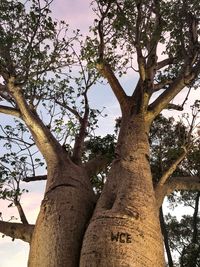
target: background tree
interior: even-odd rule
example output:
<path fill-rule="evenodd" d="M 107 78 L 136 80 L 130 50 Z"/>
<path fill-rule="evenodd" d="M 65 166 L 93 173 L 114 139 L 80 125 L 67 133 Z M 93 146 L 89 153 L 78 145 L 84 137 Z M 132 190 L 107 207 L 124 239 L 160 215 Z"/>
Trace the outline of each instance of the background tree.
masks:
<path fill-rule="evenodd" d="M 49 1 L 30 0 L 25 5 L 15 0 L 9 2 L 5 0 L 1 2 L 0 27 L 1 32 L 0 53 L 0 72 L 2 80 L 0 91 L 1 101 L 0 112 L 20 118 L 19 126 L 22 120 L 30 132 L 26 132 L 22 125 L 20 131 L 23 138 L 15 140 L 18 134 L 10 128 L 4 129 L 2 135 L 9 152 L 1 158 L 2 181 L 7 183 L 11 190 L 1 188 L 2 196 L 9 199 L 18 207 L 22 224 L 0 221 L 0 232 L 30 242 L 29 266 L 88 266 L 92 261 L 93 266 L 164 266 L 163 245 L 159 219 L 159 210 L 165 196 L 177 189 L 192 190 L 199 189 L 199 176 L 172 178 L 173 172 L 187 154 L 193 140 L 190 129 L 178 153 L 172 153 L 173 159 L 168 159 L 169 164 L 160 177 L 154 179 L 150 167 L 149 132 L 152 123 L 162 110 L 166 108 L 182 110 L 186 101 L 177 105 L 171 103 L 175 96 L 186 88 L 190 91 L 197 86 L 200 69 L 199 46 L 199 15 L 200 7 L 198 1 L 148 1 L 93 1 L 93 8 L 97 16 L 92 29 L 94 36 L 88 37 L 83 42 L 79 30 L 69 34 L 66 22 L 54 22 L 50 16 Z M 88 150 L 87 145 L 98 145 L 98 138 L 91 138 L 97 121 L 97 115 L 102 112 L 89 108 L 88 91 L 101 75 L 108 82 L 121 108 L 121 122 L 114 155 L 114 159 L 107 156 L 107 149 L 114 149 L 110 144 L 109 136 L 105 137 L 103 147 L 101 143 L 100 153 L 94 153 L 92 149 Z M 33 149 L 35 144 L 45 160 L 47 176 L 46 188 L 37 221 L 35 226 L 29 224 L 23 213 L 20 201 L 19 181 L 25 176 L 36 176 L 35 167 L 41 164 Z M 131 93 L 126 93 L 119 81 L 119 76 L 127 74 L 129 70 L 137 73 L 137 84 Z M 103 189 L 97 200 L 92 182 L 98 173 L 106 168 L 112 159 L 112 163 L 102 184 Z M 18 148 L 17 152 L 12 152 L 13 144 Z M 12 175 L 15 179 L 15 185 L 9 180 Z M 28 152 L 23 156 L 24 146 Z M 23 167 L 24 162 L 28 163 L 28 167 Z M 163 52 L 164 59 L 159 58 Z"/>
<path fill-rule="evenodd" d="M 160 218 L 162 231 L 164 239 L 165 247 L 168 258 L 168 266 L 172 267 L 175 266 L 198 266 L 198 259 L 199 255 L 198 244 L 198 237 L 199 227 L 198 223 L 199 219 L 198 213 L 199 205 L 199 193 L 194 191 L 193 192 L 185 191 L 175 191 L 168 196 L 168 208 L 167 215 L 163 217 L 163 210 L 160 211 Z M 175 121 L 173 117 L 167 118 L 159 115 L 152 125 L 150 134 L 151 154 L 151 166 L 154 179 L 155 180 L 159 179 L 161 173 L 167 170 L 180 152 L 180 148 L 184 144 L 191 129 L 191 125 L 186 127 L 187 117 L 185 114 L 181 121 Z M 189 176 L 191 180 L 195 176 L 199 177 L 199 139 L 196 139 L 191 145 L 189 152 L 181 163 L 175 170 L 171 179 L 177 180 L 184 179 Z M 183 207 L 191 208 L 189 213 L 184 215 L 181 220 L 177 217 L 175 211 L 173 216 L 169 213 L 177 207 L 183 210 Z M 196 117 L 199 114 L 193 113 Z M 194 110 L 195 107 L 191 108 Z"/>
<path fill-rule="evenodd" d="M 168 266 L 199 266 L 199 258 L 200 254 L 198 237 L 199 235 L 199 218 L 198 214 L 199 206 L 199 191 L 194 193 L 183 193 L 179 196 L 180 200 L 184 206 L 190 206 L 193 210 L 193 214 L 189 215 L 184 215 L 180 222 L 176 217 L 169 214 L 166 217 L 166 227 L 168 232 L 168 236 L 169 240 L 168 240 L 171 250 L 176 256 L 173 260 L 173 265 Z"/>

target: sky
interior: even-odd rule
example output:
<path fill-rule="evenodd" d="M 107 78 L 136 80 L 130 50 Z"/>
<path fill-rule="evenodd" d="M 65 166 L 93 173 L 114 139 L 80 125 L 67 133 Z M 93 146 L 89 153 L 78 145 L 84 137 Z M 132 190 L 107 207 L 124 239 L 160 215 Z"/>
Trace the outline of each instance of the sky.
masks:
<path fill-rule="evenodd" d="M 93 18 L 89 0 L 54 0 L 52 7 L 53 13 L 53 17 L 57 18 L 60 20 L 66 20 L 69 24 L 71 29 L 81 29 L 82 32 L 87 32 L 88 26 L 92 24 Z M 103 126 L 104 131 L 103 133 L 100 126 L 99 134 L 112 133 L 116 117 L 120 115 L 119 107 L 110 89 L 106 86 L 102 86 L 98 88 L 98 91 L 92 88 L 90 94 L 89 92 L 90 103 L 92 107 L 96 106 L 100 108 L 104 106 L 106 107 L 105 112 L 109 115 L 107 119 L 100 119 L 100 125 Z M 0 238 L 0 267 L 26 267 L 28 257 L 29 245 L 19 240 L 11 241 L 10 237 Z M 30 223 L 34 223 L 38 213 L 45 186 L 45 182 L 36 182 L 31 184 L 25 184 L 26 188 L 30 189 L 30 193 L 25 194 L 22 198 L 22 205 Z M 0 212 L 2 212 L 5 220 L 9 220 L 11 215 L 18 217 L 16 210 L 13 208 L 7 208 L 8 203 L 0 201 Z M 136 81 L 136 77 L 127 77 L 122 80 L 122 84 L 128 93 L 132 89 Z M 184 101 L 185 91 L 179 95 L 179 100 L 183 99 Z M 194 92 L 191 96 L 194 100 L 196 97 L 198 92 Z M 174 112 L 168 112 L 167 116 L 174 116 Z"/>

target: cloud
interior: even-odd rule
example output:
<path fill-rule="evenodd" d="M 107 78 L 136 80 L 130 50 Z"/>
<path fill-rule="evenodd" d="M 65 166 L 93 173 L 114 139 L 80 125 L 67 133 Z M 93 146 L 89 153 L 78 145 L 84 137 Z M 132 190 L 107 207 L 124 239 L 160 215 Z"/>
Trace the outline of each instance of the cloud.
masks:
<path fill-rule="evenodd" d="M 26 267 L 27 265 L 28 256 L 29 250 L 29 246 L 28 244 L 21 241 L 16 240 L 13 242 L 12 243 L 11 238 L 7 237 L 0 239 L 0 260 L 1 258 L 0 265 L 2 267 L 9 267 L 13 266 L 18 267 Z"/>
<path fill-rule="evenodd" d="M 25 183 L 21 187 L 24 188 L 29 189 L 29 192 L 22 195 L 20 202 L 30 224 L 31 223 L 35 223 L 39 210 L 41 201 L 42 201 L 44 189 L 44 182 L 34 182 L 29 184 Z M 0 201 L 0 212 L 2 212 L 2 216 L 5 221 L 10 220 L 11 216 L 18 218 L 17 220 L 13 220 L 13 222 L 15 221 L 20 222 L 19 214 L 15 206 L 8 208 L 8 206 L 10 203 L 9 201 L 1 200 Z"/>
<path fill-rule="evenodd" d="M 80 29 L 80 27 L 83 32 L 88 31 L 88 27 L 92 24 L 93 20 L 94 14 L 90 5 L 91 1 L 89 0 L 79 1 L 81 0 L 67 0 L 69 1 L 63 0 L 57 0 L 59 1 L 54 1 L 52 5 L 53 13 L 53 17 L 58 19 L 60 20 L 64 20 L 69 24 L 71 29 Z"/>
<path fill-rule="evenodd" d="M 7 237 L 1 238 L 2 236 L 0 232 L 0 260 L 1 258 L 0 265 L 2 267 L 9 267 L 13 266 L 18 267 L 26 267 L 27 265 L 28 255 L 29 251 L 29 247 L 28 243 L 26 243 L 20 240 L 15 240 L 13 243 L 11 238 Z M 42 190 L 41 185 L 40 188 L 35 188 L 35 191 L 22 195 L 21 203 L 26 215 L 29 222 L 34 224 L 38 215 L 41 201 L 43 197 Z M 0 200 L 0 212 L 2 212 L 4 220 L 9 220 L 12 215 L 18 218 L 17 222 L 20 222 L 19 216 L 16 208 L 7 208 L 9 202 Z"/>

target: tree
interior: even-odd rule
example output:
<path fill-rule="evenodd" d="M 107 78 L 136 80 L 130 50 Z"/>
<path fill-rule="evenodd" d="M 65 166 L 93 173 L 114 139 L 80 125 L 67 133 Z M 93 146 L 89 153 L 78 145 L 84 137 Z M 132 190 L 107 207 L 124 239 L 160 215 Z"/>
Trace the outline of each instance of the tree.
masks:
<path fill-rule="evenodd" d="M 165 217 L 161 207 L 160 212 L 160 221 L 169 267 L 180 266 L 198 266 L 200 253 L 199 246 L 199 218 L 198 214 L 199 204 L 199 191 L 172 191 L 173 193 L 168 196 L 168 213 Z M 150 159 L 152 172 L 154 183 L 158 180 L 161 174 L 163 174 L 177 157 L 180 152 L 181 147 L 185 142 L 188 137 L 188 135 L 191 131 L 191 124 L 188 128 L 184 122 L 186 122 L 188 117 L 185 113 L 181 121 L 175 121 L 173 117 L 168 118 L 168 119 L 160 115 L 155 119 L 151 127 L 150 136 L 150 141 L 151 157 Z M 191 145 L 190 149 L 183 161 L 181 162 L 172 175 L 171 179 L 178 180 L 182 180 L 191 175 L 199 177 L 199 139 L 196 139 Z M 183 207 L 187 207 L 188 213 L 182 216 L 181 220 L 177 219 L 176 212 Z M 192 108 L 194 117 L 197 115 L 194 111 L 196 109 L 194 105 Z M 174 212 L 175 216 L 172 216 L 169 211 L 176 209 Z M 178 189 L 177 184 L 175 187 Z"/>
<path fill-rule="evenodd" d="M 199 266 L 199 258 L 200 254 L 198 237 L 199 235 L 199 219 L 198 214 L 199 196 L 199 192 L 192 193 L 188 193 L 182 192 L 181 199 L 185 205 L 190 205 L 194 210 L 192 215 L 184 215 L 182 219 L 178 221 L 175 216 L 171 216 L 169 213 L 166 217 L 166 226 L 168 233 L 169 245 L 172 251 L 178 255 L 178 261 L 174 260 L 174 264 L 168 266 L 182 266 L 180 267 L 189 266 Z"/>
<path fill-rule="evenodd" d="M 147 266 L 164 266 L 163 243 L 159 220 L 159 209 L 165 196 L 176 189 L 199 190 L 199 176 L 170 179 L 173 172 L 188 152 L 192 139 L 190 134 L 174 161 L 157 181 L 153 181 L 150 165 L 149 132 L 152 123 L 162 110 L 167 108 L 182 110 L 186 101 L 175 106 L 171 101 L 186 88 L 190 91 L 197 87 L 200 69 L 199 44 L 198 38 L 200 5 L 198 1 L 134 1 L 93 1 L 93 8 L 96 13 L 96 19 L 92 28 L 93 36 L 87 37 L 84 42 L 78 30 L 71 34 L 67 31 L 68 27 L 64 22 L 58 23 L 53 21 L 50 16 L 49 1 L 30 0 L 25 5 L 15 0 L 11 1 L 3 0 L 1 4 L 1 14 L 0 70 L 2 81 L 0 88 L 1 101 L 0 112 L 5 114 L 14 116 L 24 122 L 32 137 L 25 133 L 24 129 L 20 129 L 25 139 L 16 141 L 19 151 L 17 155 L 9 154 L 2 158 L 1 173 L 3 183 L 8 180 L 10 175 L 14 175 L 17 185 L 20 177 L 31 174 L 40 161 L 36 158 L 32 147 L 36 144 L 46 162 L 47 180 L 45 192 L 36 225 L 30 225 L 24 218 L 20 204 L 20 190 L 3 191 L 5 197 L 11 198 L 19 209 L 22 224 L 0 221 L 0 232 L 30 242 L 29 266 Z M 111 158 L 101 154 L 89 154 L 85 150 L 95 128 L 98 111 L 89 108 L 88 90 L 98 80 L 100 75 L 108 82 L 121 108 L 121 122 L 113 160 L 100 196 L 96 198 L 91 179 L 110 163 Z M 137 73 L 137 84 L 129 96 L 119 82 L 120 75 L 125 75 L 131 70 Z M 30 153 L 24 159 L 21 153 L 25 146 Z M 29 163 L 30 168 L 16 168 L 24 162 Z M 3 133 L 9 142 L 8 129 Z M 13 168 L 7 168 L 11 157 Z M 15 132 L 10 139 L 15 140 Z M 164 52 L 164 59 L 159 58 Z M 41 116 L 40 109 L 45 116 Z M 74 44 L 80 45 L 78 49 Z"/>
<path fill-rule="evenodd" d="M 199 266 L 199 258 L 200 254 L 199 245 L 199 218 L 198 214 L 199 208 L 199 192 L 197 191 L 189 192 L 191 191 L 181 191 L 180 195 L 174 192 L 172 196 L 170 196 L 169 200 L 172 206 L 172 207 L 178 204 L 181 204 L 185 206 L 190 207 L 192 211 L 191 214 L 185 215 L 179 222 L 174 216 L 166 215 L 166 228 L 168 229 L 169 243 L 172 251 L 179 254 L 179 260 L 176 266 Z M 199 176 L 199 141 L 197 141 L 184 160 L 181 165 L 183 169 L 189 173 Z"/>

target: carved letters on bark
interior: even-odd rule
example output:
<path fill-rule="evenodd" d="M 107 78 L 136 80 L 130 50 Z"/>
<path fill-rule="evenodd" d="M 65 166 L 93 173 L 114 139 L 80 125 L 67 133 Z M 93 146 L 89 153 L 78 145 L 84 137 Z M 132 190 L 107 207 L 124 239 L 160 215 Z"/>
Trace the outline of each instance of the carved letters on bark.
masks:
<path fill-rule="evenodd" d="M 115 233 L 111 232 L 111 241 L 115 242 L 114 241 L 122 243 L 130 243 L 132 242 L 131 237 L 131 235 L 127 233 L 119 232 Z"/>

